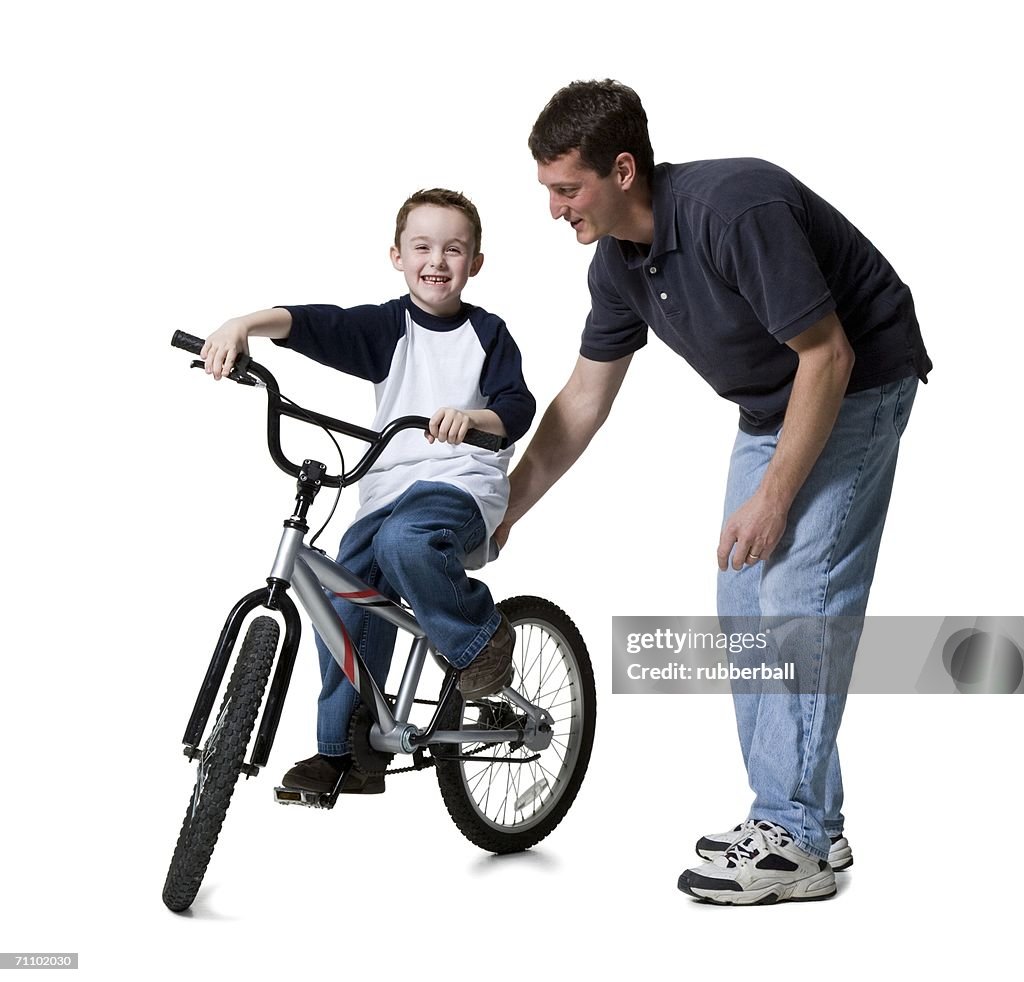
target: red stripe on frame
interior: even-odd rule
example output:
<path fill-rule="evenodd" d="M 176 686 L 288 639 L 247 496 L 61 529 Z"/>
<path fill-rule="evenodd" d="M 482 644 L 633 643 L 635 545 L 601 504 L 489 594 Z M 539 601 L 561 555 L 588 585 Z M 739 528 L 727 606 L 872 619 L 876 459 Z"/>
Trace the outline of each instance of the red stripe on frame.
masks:
<path fill-rule="evenodd" d="M 351 593 L 335 593 L 334 595 L 342 599 L 353 600 L 364 599 L 382 596 L 373 590 L 369 590 Z"/>
<path fill-rule="evenodd" d="M 344 659 L 344 673 L 352 684 L 358 691 L 358 678 L 354 656 L 354 647 L 346 631 L 344 633 L 345 648 Z"/>

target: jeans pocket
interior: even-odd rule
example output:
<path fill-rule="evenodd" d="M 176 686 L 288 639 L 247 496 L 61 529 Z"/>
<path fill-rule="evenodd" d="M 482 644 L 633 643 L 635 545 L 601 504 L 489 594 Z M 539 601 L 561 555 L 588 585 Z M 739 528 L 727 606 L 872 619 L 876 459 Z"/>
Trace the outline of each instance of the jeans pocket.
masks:
<path fill-rule="evenodd" d="M 910 415 L 915 399 L 919 380 L 915 377 L 909 377 L 902 380 L 898 385 L 894 415 L 894 424 L 898 437 L 902 437 L 908 424 Z"/>
<path fill-rule="evenodd" d="M 463 557 L 467 556 L 474 552 L 483 542 L 486 529 L 483 519 L 477 508 L 475 515 L 454 533 Z"/>

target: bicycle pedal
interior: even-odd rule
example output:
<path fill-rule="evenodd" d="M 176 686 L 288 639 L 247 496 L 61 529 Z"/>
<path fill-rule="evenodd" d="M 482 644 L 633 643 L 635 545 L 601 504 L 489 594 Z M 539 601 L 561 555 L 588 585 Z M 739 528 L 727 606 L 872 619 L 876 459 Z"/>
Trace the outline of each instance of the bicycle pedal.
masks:
<path fill-rule="evenodd" d="M 285 805 L 297 805 L 316 808 L 330 807 L 322 802 L 330 797 L 321 793 L 283 787 L 274 787 L 274 798 L 277 803 Z"/>

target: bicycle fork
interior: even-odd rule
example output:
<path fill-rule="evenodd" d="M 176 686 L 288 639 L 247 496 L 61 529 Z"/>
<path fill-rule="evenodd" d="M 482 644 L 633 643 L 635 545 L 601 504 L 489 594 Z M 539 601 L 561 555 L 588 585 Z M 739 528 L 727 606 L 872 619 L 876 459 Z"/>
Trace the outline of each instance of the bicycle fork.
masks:
<path fill-rule="evenodd" d="M 202 738 L 242 625 L 248 614 L 260 607 L 281 612 L 285 622 L 285 634 L 262 720 L 248 763 L 243 763 L 242 770 L 249 777 L 255 776 L 267 763 L 276 734 L 290 681 L 301 634 L 301 621 L 294 603 L 285 592 L 275 593 L 272 584 L 252 592 L 239 600 L 229 614 L 220 635 L 182 740 L 185 756 L 192 760 L 202 756 Z"/>

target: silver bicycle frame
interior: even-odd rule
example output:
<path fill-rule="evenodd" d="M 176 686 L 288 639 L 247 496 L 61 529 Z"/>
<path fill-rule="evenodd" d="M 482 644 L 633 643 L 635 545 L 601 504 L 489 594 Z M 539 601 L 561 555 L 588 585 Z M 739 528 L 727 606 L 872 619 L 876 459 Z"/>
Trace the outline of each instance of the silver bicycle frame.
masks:
<path fill-rule="evenodd" d="M 375 591 L 344 567 L 303 543 L 304 532 L 296 527 L 285 527 L 269 577 L 291 584 L 299 601 L 335 660 L 378 722 L 370 729 L 370 744 L 382 752 L 412 754 L 420 744 L 416 741 L 424 732 L 408 721 L 424 664 L 429 652 L 443 668 L 449 667 L 430 643 L 424 631 L 410 611 Z M 413 641 L 393 710 L 369 671 L 324 590 L 367 609 L 368 614 L 380 617 L 411 635 Z M 466 729 L 454 731 L 436 731 L 430 737 L 430 743 L 500 743 L 521 739 L 529 749 L 545 749 L 551 740 L 551 719 L 549 714 L 528 702 L 508 685 L 501 691 L 528 719 L 524 730 Z"/>

